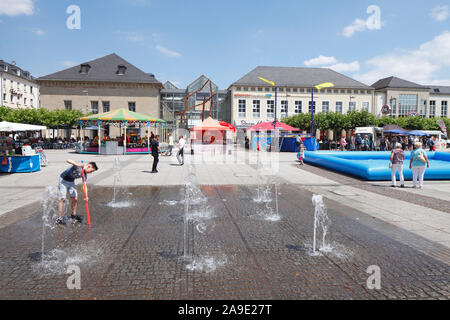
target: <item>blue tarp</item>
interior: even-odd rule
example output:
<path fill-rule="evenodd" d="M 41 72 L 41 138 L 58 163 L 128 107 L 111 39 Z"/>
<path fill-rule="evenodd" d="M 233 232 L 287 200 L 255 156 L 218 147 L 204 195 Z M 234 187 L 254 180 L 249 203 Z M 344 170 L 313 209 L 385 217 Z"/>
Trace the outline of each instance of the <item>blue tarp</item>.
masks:
<path fill-rule="evenodd" d="M 12 156 L 14 157 L 7 156 L 7 165 L 0 165 L 0 172 L 13 173 L 23 173 L 36 172 L 41 170 L 39 154 L 34 156 Z M 0 159 L 3 160 L 3 156 L 0 156 Z"/>

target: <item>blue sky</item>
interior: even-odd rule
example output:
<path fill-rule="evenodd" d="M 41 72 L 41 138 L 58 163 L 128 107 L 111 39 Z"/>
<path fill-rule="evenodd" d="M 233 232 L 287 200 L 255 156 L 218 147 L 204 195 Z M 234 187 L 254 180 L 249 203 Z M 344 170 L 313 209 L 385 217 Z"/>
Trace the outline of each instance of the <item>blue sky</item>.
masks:
<path fill-rule="evenodd" d="M 265 0 L 183 0 L 0 0 L 0 58 L 9 62 L 15 60 L 19 66 L 32 72 L 33 76 L 41 76 L 115 52 L 147 73 L 154 73 L 160 81 L 170 80 L 182 88 L 202 74 L 211 77 L 221 88 L 225 88 L 258 65 L 310 67 L 329 67 L 370 85 L 380 78 L 393 75 L 424 84 L 450 84 L 450 27 L 449 4 L 444 1 L 397 0 L 393 1 L 337 0 L 312 1 L 290 0 L 269 1 Z M 70 30 L 66 27 L 67 9 L 71 5 L 78 5 L 81 10 L 81 30 Z M 367 24 L 368 15 L 367 8 L 372 5 L 379 6 L 381 15 L 380 25 Z"/>

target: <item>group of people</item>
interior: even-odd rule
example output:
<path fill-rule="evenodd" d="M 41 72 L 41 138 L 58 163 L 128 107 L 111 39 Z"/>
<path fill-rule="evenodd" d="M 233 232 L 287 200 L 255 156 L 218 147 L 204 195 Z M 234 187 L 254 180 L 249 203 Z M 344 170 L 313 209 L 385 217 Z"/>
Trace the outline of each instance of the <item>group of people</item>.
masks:
<path fill-rule="evenodd" d="M 435 151 L 435 141 L 433 137 L 425 137 L 403 136 L 396 136 L 390 137 L 386 136 L 383 140 L 381 144 L 381 151 L 390 151 L 395 149 L 397 144 L 401 144 L 402 150 L 407 151 L 414 151 L 414 144 L 418 142 L 422 143 L 422 146 L 428 147 L 430 151 Z"/>
<path fill-rule="evenodd" d="M 426 153 L 422 148 L 422 142 L 415 142 L 413 145 L 413 149 L 411 153 L 409 167 L 413 173 L 413 188 L 417 188 L 421 189 L 423 186 L 424 177 L 426 169 L 430 167 L 430 163 L 428 157 Z M 390 162 L 391 173 L 392 179 L 392 187 L 397 187 L 397 183 L 396 178 L 397 172 L 399 173 L 401 186 L 399 187 L 405 188 L 405 183 L 403 171 L 403 165 L 405 158 L 405 151 L 402 147 L 402 144 L 397 142 L 394 148 L 391 153 Z"/>
<path fill-rule="evenodd" d="M 153 136 L 153 134 L 150 139 L 151 154 L 152 154 L 154 160 L 153 161 L 152 173 L 158 173 L 157 167 L 159 162 L 159 157 L 161 150 L 159 143 L 160 135 Z M 184 166 L 184 149 L 186 145 L 186 141 L 184 137 L 180 135 L 178 145 L 177 159 L 180 166 Z M 169 139 L 168 148 L 164 156 L 172 156 L 174 145 L 174 139 L 172 133 L 169 133 Z"/>

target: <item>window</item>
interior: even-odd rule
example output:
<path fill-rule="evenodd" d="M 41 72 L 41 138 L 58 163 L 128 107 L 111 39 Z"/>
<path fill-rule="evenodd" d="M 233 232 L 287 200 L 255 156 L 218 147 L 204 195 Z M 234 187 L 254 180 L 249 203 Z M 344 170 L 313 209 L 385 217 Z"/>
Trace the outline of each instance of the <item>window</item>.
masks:
<path fill-rule="evenodd" d="M 425 100 L 421 100 L 420 107 L 420 115 L 423 119 L 424 118 L 426 117 L 427 107 L 427 101 Z"/>
<path fill-rule="evenodd" d="M 260 116 L 260 110 L 261 112 L 260 104 L 260 100 L 253 100 L 253 117 L 255 118 L 259 118 Z"/>
<path fill-rule="evenodd" d="M 136 112 L 136 103 L 134 102 L 130 102 L 129 101 L 128 106 L 129 111 L 134 112 Z"/>
<path fill-rule="evenodd" d="M 3 101 L 6 101 L 7 99 L 7 94 L 4 93 L 3 96 Z"/>
<path fill-rule="evenodd" d="M 245 118 L 246 116 L 246 100 L 239 100 L 238 105 L 238 116 L 241 117 Z"/>
<path fill-rule="evenodd" d="M 27 105 L 27 98 L 24 98 L 24 105 Z"/>
<path fill-rule="evenodd" d="M 258 92 L 262 92 L 263 90 L 263 88 L 259 87 L 258 88 Z"/>
<path fill-rule="evenodd" d="M 312 107 L 312 103 L 310 100 L 309 102 L 309 113 L 313 113 Z M 316 101 L 314 101 L 314 113 L 316 110 Z"/>
<path fill-rule="evenodd" d="M 322 104 L 322 113 L 329 113 L 329 109 L 331 108 L 329 108 L 330 104 L 329 101 L 323 101 Z"/>
<path fill-rule="evenodd" d="M 448 108 L 447 101 L 442 101 L 441 104 L 441 117 L 447 117 L 448 112 Z"/>
<path fill-rule="evenodd" d="M 356 106 L 357 108 L 356 102 L 349 102 L 349 112 L 354 111 L 356 111 Z"/>
<path fill-rule="evenodd" d="M 417 112 L 418 110 L 418 96 L 416 95 L 401 94 L 399 97 L 399 117 L 406 117 L 408 116 L 410 112 Z"/>
<path fill-rule="evenodd" d="M 363 102 L 362 105 L 362 111 L 366 111 L 369 112 L 370 107 L 370 103 L 368 102 Z"/>
<path fill-rule="evenodd" d="M 66 100 L 64 102 L 65 110 L 72 110 L 72 101 Z"/>
<path fill-rule="evenodd" d="M 91 67 L 89 66 L 91 65 L 86 64 L 82 64 L 80 67 L 80 73 L 83 74 L 88 74 L 89 71 Z"/>
<path fill-rule="evenodd" d="M 436 101 L 430 101 L 430 112 L 429 117 L 432 118 L 436 116 Z"/>
<path fill-rule="evenodd" d="M 295 101 L 295 106 L 294 113 L 297 114 L 301 114 L 302 112 L 302 101 Z"/>
<path fill-rule="evenodd" d="M 104 101 L 102 102 L 103 108 L 103 113 L 111 112 L 110 111 L 110 102 L 108 101 Z"/>
<path fill-rule="evenodd" d="M 99 105 L 98 101 L 91 101 L 91 105 L 92 113 L 94 114 L 98 114 L 99 110 Z"/>
<path fill-rule="evenodd" d="M 33 94 L 33 86 L 30 86 L 30 93 Z"/>
<path fill-rule="evenodd" d="M 119 65 L 118 68 L 117 74 L 120 75 L 125 75 L 127 68 L 127 67 L 123 65 Z"/>
<path fill-rule="evenodd" d="M 14 97 L 15 96 L 11 95 L 11 100 L 10 98 L 12 104 L 14 101 Z"/>
<path fill-rule="evenodd" d="M 274 118 L 274 109 L 275 109 L 274 105 L 274 101 L 272 100 L 268 100 L 267 103 L 267 117 L 270 118 Z"/>
<path fill-rule="evenodd" d="M 343 102 L 336 102 L 336 113 L 341 114 L 343 113 Z"/>
<path fill-rule="evenodd" d="M 396 98 L 392 98 L 390 101 L 391 109 L 391 116 L 396 117 L 397 115 L 397 100 Z"/>
<path fill-rule="evenodd" d="M 281 118 L 285 118 L 288 117 L 288 101 L 284 100 L 282 101 L 281 102 Z"/>

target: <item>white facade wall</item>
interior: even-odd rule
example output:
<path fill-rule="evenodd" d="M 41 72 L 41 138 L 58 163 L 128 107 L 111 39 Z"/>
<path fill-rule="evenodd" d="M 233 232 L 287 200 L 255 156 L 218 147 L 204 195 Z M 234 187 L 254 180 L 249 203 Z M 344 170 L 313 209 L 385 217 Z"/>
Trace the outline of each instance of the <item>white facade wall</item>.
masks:
<path fill-rule="evenodd" d="M 19 108 L 39 108 L 40 104 L 40 89 L 38 84 L 34 82 L 21 77 L 10 74 L 11 73 L 0 72 L 0 88 L 1 94 L 0 101 L 0 105 L 3 105 L 7 107 L 18 109 Z"/>
<path fill-rule="evenodd" d="M 274 117 L 269 117 L 267 113 L 267 101 L 271 100 L 275 101 L 275 92 L 274 88 L 260 87 L 247 87 L 231 86 L 231 113 L 232 123 L 236 126 L 240 127 L 251 126 L 260 122 L 274 121 Z M 342 103 L 342 113 L 348 113 L 351 102 L 356 104 L 356 111 L 361 111 L 364 104 L 368 107 L 368 111 L 374 113 L 374 94 L 373 90 L 337 89 L 326 89 L 314 93 L 314 101 L 316 105 L 315 113 L 322 112 L 323 102 L 329 102 L 329 112 L 336 112 L 337 101 Z M 296 115 L 295 110 L 296 101 L 301 101 L 302 108 L 301 113 L 309 113 L 309 104 L 311 100 L 311 89 L 299 88 L 282 88 L 278 90 L 277 105 L 277 119 L 282 119 L 281 106 L 282 108 L 282 101 L 288 101 L 288 117 Z M 258 117 L 253 114 L 253 100 L 260 100 L 260 116 Z M 239 113 L 239 101 L 244 99 L 246 107 L 245 115 Z"/>
<path fill-rule="evenodd" d="M 445 117 L 450 117 L 450 93 L 449 95 L 439 94 L 430 94 L 430 102 L 433 101 L 435 101 L 436 105 L 436 117 L 442 117 L 447 116 Z M 447 113 L 446 115 L 442 114 L 442 108 L 443 102 L 446 102 L 447 108 Z M 430 105 L 429 103 L 428 106 Z"/>

